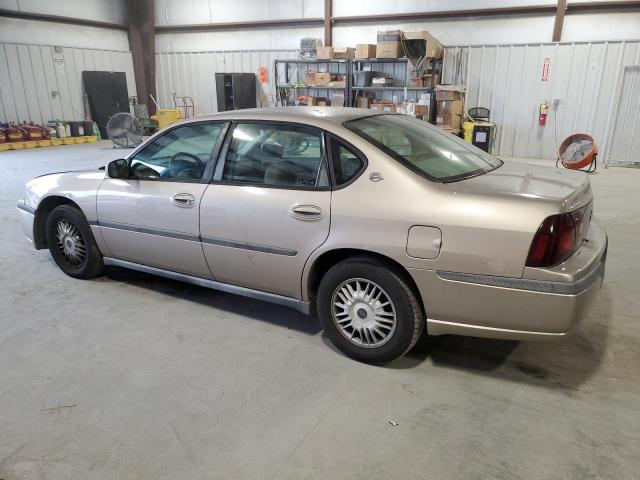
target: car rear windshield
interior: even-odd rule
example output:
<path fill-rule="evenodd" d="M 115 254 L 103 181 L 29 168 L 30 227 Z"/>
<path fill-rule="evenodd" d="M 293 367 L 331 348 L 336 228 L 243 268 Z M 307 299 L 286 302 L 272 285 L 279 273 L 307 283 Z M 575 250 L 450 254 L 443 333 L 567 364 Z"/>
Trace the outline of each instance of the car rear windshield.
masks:
<path fill-rule="evenodd" d="M 502 161 L 448 132 L 439 129 L 422 120 L 404 115 L 385 114 L 365 117 L 345 122 L 346 127 L 372 143 L 416 172 L 433 181 L 442 182 L 452 182 L 479 175 L 495 169 L 502 165 Z"/>

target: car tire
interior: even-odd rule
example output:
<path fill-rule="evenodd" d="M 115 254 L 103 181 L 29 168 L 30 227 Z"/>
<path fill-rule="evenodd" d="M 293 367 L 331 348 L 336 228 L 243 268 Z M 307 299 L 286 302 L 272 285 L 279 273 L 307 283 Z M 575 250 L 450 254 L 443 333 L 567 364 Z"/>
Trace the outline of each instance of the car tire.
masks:
<path fill-rule="evenodd" d="M 401 274 L 373 258 L 367 257 L 352 257 L 333 266 L 322 278 L 317 292 L 317 312 L 325 332 L 334 345 L 346 355 L 361 362 L 378 365 L 390 362 L 404 355 L 413 347 L 424 330 L 425 318 L 416 294 Z"/>
<path fill-rule="evenodd" d="M 60 205 L 52 210 L 46 221 L 46 240 L 51 254 L 55 262 L 63 272 L 74 278 L 87 279 L 95 277 L 101 274 L 104 268 L 103 260 L 88 223 L 82 212 L 76 207 L 69 205 Z"/>

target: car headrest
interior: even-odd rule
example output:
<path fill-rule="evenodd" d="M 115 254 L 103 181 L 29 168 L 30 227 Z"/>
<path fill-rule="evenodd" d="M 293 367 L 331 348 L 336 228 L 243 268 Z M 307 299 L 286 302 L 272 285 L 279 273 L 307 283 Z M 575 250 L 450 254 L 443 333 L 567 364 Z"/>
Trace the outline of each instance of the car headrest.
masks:
<path fill-rule="evenodd" d="M 261 151 L 267 154 L 272 156 L 281 158 L 284 152 L 284 148 L 282 145 L 275 143 L 264 143 L 261 147 Z"/>

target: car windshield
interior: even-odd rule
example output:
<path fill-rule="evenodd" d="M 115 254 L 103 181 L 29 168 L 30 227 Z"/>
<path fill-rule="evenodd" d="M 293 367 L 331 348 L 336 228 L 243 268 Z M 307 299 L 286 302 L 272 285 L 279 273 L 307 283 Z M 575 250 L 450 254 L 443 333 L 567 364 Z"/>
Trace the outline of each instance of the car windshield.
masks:
<path fill-rule="evenodd" d="M 479 175 L 495 169 L 502 165 L 502 161 L 457 137 L 452 134 L 432 126 L 421 120 L 405 115 L 383 115 L 365 117 L 345 122 L 346 127 L 369 141 L 413 170 L 431 180 L 439 182 L 452 182 Z"/>

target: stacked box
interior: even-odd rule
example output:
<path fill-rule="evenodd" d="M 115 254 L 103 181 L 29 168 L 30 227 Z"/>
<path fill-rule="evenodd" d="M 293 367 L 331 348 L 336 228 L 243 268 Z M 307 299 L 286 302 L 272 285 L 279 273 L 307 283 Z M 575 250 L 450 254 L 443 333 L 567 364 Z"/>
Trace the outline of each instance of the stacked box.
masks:
<path fill-rule="evenodd" d="M 356 44 L 355 57 L 357 59 L 365 59 L 376 58 L 376 44 Z"/>
<path fill-rule="evenodd" d="M 334 51 L 333 47 L 329 46 L 318 46 L 316 52 L 316 58 L 319 59 L 333 59 Z"/>
<path fill-rule="evenodd" d="M 333 50 L 333 58 L 336 59 L 353 59 L 355 56 L 355 49 L 351 47 L 334 47 Z"/>
<path fill-rule="evenodd" d="M 460 130 L 462 126 L 463 103 L 461 97 L 461 92 L 454 90 L 450 90 L 436 89 L 436 96 L 437 105 L 436 116 L 436 125 L 440 126 L 446 129 L 455 130 Z"/>
<path fill-rule="evenodd" d="M 425 57 L 430 58 L 441 58 L 443 50 L 443 47 L 441 43 L 427 31 L 419 31 L 415 32 L 404 32 L 402 39 L 406 42 L 417 42 L 424 43 L 425 49 Z"/>
<path fill-rule="evenodd" d="M 399 58 L 403 56 L 401 41 L 403 32 L 400 30 L 392 30 L 390 31 L 378 31 L 377 35 L 376 58 Z"/>

